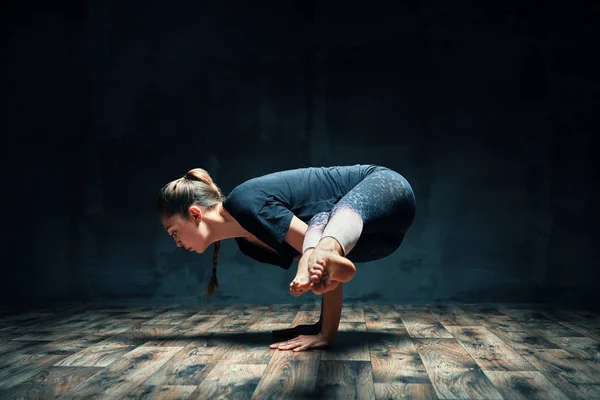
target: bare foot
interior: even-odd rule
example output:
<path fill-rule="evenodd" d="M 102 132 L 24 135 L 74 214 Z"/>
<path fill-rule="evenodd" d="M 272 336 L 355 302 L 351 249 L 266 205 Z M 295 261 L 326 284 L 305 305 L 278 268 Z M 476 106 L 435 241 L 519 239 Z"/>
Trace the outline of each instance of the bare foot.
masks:
<path fill-rule="evenodd" d="M 325 278 L 331 281 L 344 282 L 350 281 L 354 276 L 356 272 L 356 268 L 350 260 L 340 255 L 336 251 L 330 250 L 321 250 L 317 248 L 313 252 L 308 262 L 308 269 L 310 277 L 310 281 L 314 284 L 318 284 Z"/>
<path fill-rule="evenodd" d="M 272 331 L 272 337 L 277 340 L 288 340 L 293 338 L 299 335 L 315 335 L 321 332 L 322 327 L 321 323 L 317 322 L 317 323 L 310 325 L 299 325 L 292 328 L 277 330 Z"/>
<path fill-rule="evenodd" d="M 339 281 L 335 281 L 331 279 L 326 270 L 326 266 L 324 260 L 318 259 L 315 266 L 324 271 L 321 280 L 317 283 L 311 283 L 311 287 L 312 291 L 316 294 L 322 294 L 333 290 L 337 288 L 340 283 Z"/>
<path fill-rule="evenodd" d="M 313 249 L 308 249 L 302 256 L 298 264 L 297 274 L 294 279 L 290 284 L 290 291 L 294 296 L 298 296 L 304 293 L 310 289 L 310 280 L 308 266 L 308 262 L 313 251 Z"/>

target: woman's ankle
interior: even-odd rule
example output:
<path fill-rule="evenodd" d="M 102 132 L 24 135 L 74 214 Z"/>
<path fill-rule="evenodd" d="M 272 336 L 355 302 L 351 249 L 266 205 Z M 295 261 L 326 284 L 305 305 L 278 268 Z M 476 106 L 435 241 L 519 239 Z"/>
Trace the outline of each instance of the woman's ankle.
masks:
<path fill-rule="evenodd" d="M 323 237 L 319 242 L 316 248 L 317 249 L 327 251 L 333 251 L 340 255 L 341 256 L 343 256 L 343 249 L 341 245 L 338 241 L 337 239 L 327 236 L 329 237 Z"/>

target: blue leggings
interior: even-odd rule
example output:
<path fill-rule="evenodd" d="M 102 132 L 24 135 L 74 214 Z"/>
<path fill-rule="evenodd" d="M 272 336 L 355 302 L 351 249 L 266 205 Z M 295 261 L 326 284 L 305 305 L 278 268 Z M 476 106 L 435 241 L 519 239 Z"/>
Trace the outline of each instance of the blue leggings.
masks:
<path fill-rule="evenodd" d="M 336 203 L 330 212 L 317 214 L 310 220 L 307 233 L 307 237 L 310 243 L 310 237 L 334 237 L 342 246 L 346 257 L 354 262 L 368 262 L 383 258 L 391 254 L 399 247 L 414 219 L 416 207 L 416 201 L 412 188 L 406 179 L 398 173 L 386 167 L 377 167 L 373 171 Z"/>

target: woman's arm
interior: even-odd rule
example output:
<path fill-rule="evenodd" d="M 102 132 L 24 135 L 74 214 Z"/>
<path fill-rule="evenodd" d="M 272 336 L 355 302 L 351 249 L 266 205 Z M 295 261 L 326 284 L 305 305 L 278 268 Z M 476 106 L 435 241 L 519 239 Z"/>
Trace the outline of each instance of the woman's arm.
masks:
<path fill-rule="evenodd" d="M 302 254 L 302 247 L 308 226 L 306 223 L 294 215 L 292 219 L 284 240 L 301 254 Z"/>
<path fill-rule="evenodd" d="M 334 342 L 338 330 L 341 317 L 343 294 L 342 283 L 340 283 L 336 289 L 323 294 L 322 310 L 323 318 L 321 331 L 319 335 L 330 345 Z M 308 227 L 308 225 L 297 217 L 293 216 L 284 240 L 293 247 L 300 253 L 302 253 L 302 249 Z"/>
<path fill-rule="evenodd" d="M 337 288 L 323 294 L 323 319 L 322 323 L 321 334 L 330 345 L 334 342 L 341 317 L 343 298 L 343 285 L 341 282 L 337 287 Z"/>
<path fill-rule="evenodd" d="M 334 340 L 338 329 L 341 316 L 343 297 L 343 291 L 341 282 L 336 289 L 323 293 L 323 314 L 322 329 L 321 333 L 326 340 L 331 344 Z M 297 217 L 293 215 L 289 228 L 285 237 L 285 241 L 301 253 L 303 244 L 308 227 L 308 225 Z"/>

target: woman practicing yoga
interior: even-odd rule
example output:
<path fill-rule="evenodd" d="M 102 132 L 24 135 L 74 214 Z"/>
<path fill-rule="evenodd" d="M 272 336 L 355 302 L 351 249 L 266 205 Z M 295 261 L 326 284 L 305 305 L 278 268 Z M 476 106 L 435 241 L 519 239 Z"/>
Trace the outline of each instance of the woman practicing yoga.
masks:
<path fill-rule="evenodd" d="M 342 283 L 350 281 L 356 273 L 355 263 L 369 262 L 388 256 L 399 247 L 414 218 L 415 212 L 415 198 L 412 188 L 405 178 L 389 168 L 373 165 L 302 168 L 272 173 L 246 181 L 235 188 L 225 197 L 206 171 L 200 168 L 192 169 L 182 177 L 167 184 L 161 189 L 157 201 L 157 209 L 165 229 L 178 246 L 202 254 L 212 243 L 214 247 L 212 274 L 207 292 L 210 297 L 218 286 L 216 271 L 221 240 L 234 238 L 243 254 L 258 261 L 289 269 L 294 259 L 299 259 L 297 274 L 290 284 L 291 294 L 298 296 L 309 290 L 322 295 L 321 315 L 317 323 L 273 332 L 273 336 L 279 340 L 288 340 L 272 344 L 271 348 L 299 351 L 331 345 L 335 338 L 342 311 Z"/>

